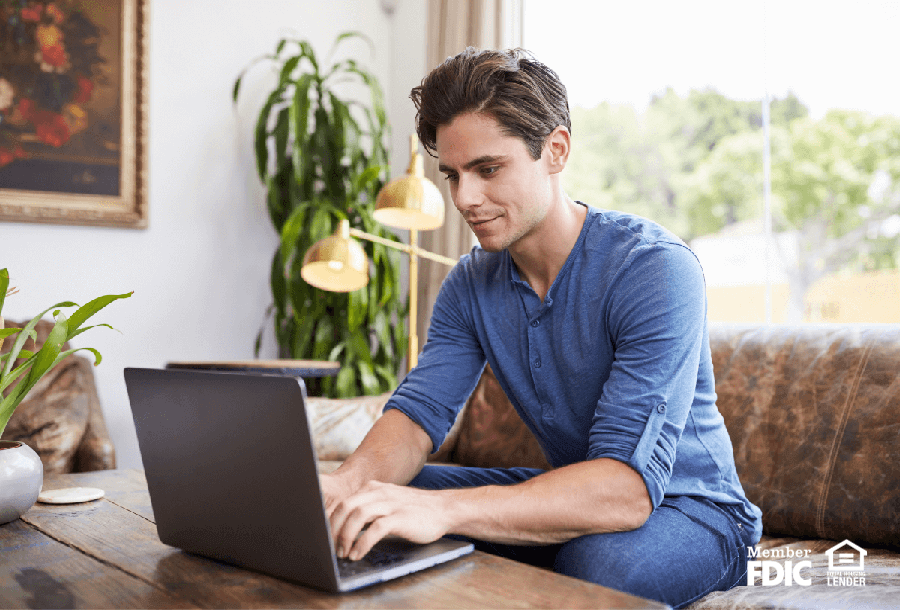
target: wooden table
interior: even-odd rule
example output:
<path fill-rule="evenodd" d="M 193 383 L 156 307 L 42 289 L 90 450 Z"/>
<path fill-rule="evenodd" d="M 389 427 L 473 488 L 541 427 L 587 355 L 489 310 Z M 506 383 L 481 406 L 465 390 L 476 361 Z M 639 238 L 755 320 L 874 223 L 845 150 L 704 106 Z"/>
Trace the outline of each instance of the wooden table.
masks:
<path fill-rule="evenodd" d="M 81 485 L 105 489 L 105 499 L 74 505 L 37 504 L 20 519 L 0 526 L 0 608 L 241 608 L 246 607 L 361 608 L 555 608 L 663 608 L 660 604 L 509 560 L 478 552 L 438 567 L 349 594 L 333 595 L 182 552 L 159 541 L 143 472 L 139 470 L 116 470 L 70 475 L 53 475 L 45 477 L 44 490 Z"/>

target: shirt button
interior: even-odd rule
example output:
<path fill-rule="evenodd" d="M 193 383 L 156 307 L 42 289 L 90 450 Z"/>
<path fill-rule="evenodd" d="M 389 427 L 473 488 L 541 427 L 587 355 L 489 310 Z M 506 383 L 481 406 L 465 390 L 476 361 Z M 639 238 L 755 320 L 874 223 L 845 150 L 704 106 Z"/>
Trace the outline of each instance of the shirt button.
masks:
<path fill-rule="evenodd" d="M 661 414 L 665 412 L 666 408 L 664 404 L 660 404 L 657 408 L 658 413 L 660 413 Z"/>
<path fill-rule="evenodd" d="M 540 325 L 540 321 L 539 320 L 535 320 L 531 322 L 531 326 L 534 327 L 536 327 Z"/>
<path fill-rule="evenodd" d="M 534 361 L 534 364 L 535 368 L 541 368 L 541 366 L 542 364 L 540 359 L 538 359 Z"/>

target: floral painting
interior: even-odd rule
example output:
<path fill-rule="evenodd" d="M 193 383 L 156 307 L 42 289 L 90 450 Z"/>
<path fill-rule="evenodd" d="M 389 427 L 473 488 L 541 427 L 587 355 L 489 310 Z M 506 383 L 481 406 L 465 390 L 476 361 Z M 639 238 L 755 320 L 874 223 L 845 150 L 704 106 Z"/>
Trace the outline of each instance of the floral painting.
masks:
<path fill-rule="evenodd" d="M 140 0 L 0 0 L 0 202 L 4 201 L 4 188 L 11 194 L 52 193 L 107 197 L 114 199 L 99 201 L 87 199 L 59 200 L 56 205 L 70 205 L 71 215 L 64 210 L 61 214 L 77 220 L 77 209 L 89 208 L 99 203 L 116 205 L 116 198 L 137 192 L 134 185 L 123 184 L 123 179 L 136 172 L 122 172 L 133 158 L 135 122 L 132 115 L 138 100 L 122 95 L 140 55 L 135 51 L 142 40 L 127 29 L 138 22 Z M 41 214 L 37 221 L 46 221 L 46 214 Z M 82 221 L 90 215 L 81 214 Z"/>

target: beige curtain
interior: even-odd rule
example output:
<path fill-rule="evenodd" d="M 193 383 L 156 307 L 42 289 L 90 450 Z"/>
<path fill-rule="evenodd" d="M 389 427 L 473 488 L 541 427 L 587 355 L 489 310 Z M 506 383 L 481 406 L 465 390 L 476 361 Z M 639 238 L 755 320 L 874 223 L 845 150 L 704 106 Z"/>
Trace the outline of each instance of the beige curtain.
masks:
<path fill-rule="evenodd" d="M 514 48 L 522 45 L 522 0 L 429 0 L 426 69 L 430 70 L 445 60 L 470 46 L 481 48 Z M 437 169 L 437 161 L 425 153 L 425 173 L 441 190 L 446 206 L 446 219 L 443 226 L 433 231 L 424 231 L 419 234 L 420 245 L 425 249 L 456 259 L 470 251 L 475 242 L 471 231 L 454 208 L 446 182 Z M 450 269 L 444 265 L 420 259 L 419 275 L 417 328 L 420 344 L 424 345 L 434 302 L 441 284 Z"/>

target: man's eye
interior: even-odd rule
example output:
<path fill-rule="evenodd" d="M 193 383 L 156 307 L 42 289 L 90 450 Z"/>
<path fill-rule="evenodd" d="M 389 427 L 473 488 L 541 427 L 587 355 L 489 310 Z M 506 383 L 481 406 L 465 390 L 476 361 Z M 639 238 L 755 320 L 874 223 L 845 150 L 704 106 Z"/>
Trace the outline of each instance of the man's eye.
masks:
<path fill-rule="evenodd" d="M 497 172 L 499 168 L 496 166 L 489 166 L 481 169 L 481 173 L 484 175 L 491 175 Z"/>
<path fill-rule="evenodd" d="M 452 182 L 456 182 L 458 179 L 458 175 L 454 174 L 445 174 L 445 180 Z"/>

